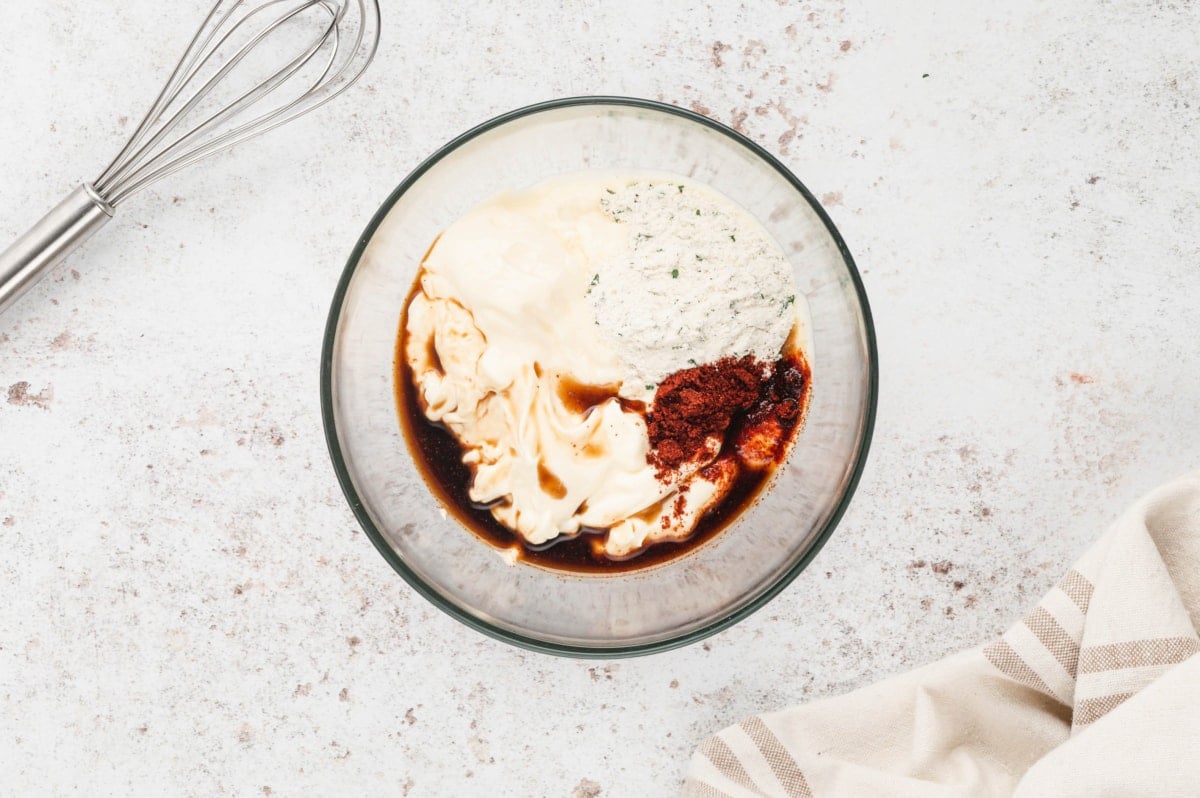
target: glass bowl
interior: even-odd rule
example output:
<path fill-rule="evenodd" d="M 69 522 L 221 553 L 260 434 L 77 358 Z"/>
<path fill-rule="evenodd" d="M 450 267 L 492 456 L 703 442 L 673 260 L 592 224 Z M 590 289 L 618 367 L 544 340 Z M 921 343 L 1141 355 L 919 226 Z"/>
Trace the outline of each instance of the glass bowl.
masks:
<path fill-rule="evenodd" d="M 385 201 L 358 241 L 337 287 L 326 330 L 321 367 L 322 416 L 333 464 L 350 506 L 380 553 L 419 593 L 461 621 L 485 633 L 522 647 L 571 656 L 614 657 L 648 653 L 694 642 L 731 625 L 762 606 L 798 576 L 829 537 L 851 498 L 864 464 L 873 426 L 877 389 L 876 345 L 867 299 L 850 254 L 831 221 L 809 191 L 773 156 L 735 131 L 702 116 L 668 105 L 630 98 L 586 97 L 552 101 L 506 113 L 452 140 L 412 172 Z M 644 570 L 606 575 L 564 573 L 522 563 L 513 566 L 440 507 L 418 472 L 401 431 L 393 391 L 393 358 L 400 316 L 422 256 L 438 234 L 475 205 L 501 191 L 520 189 L 552 176 L 589 169 L 672 172 L 709 184 L 755 215 L 782 246 L 812 313 L 812 396 L 806 423 L 790 458 L 758 500 L 723 532 L 680 558 Z M 407 259 L 384 258 L 380 251 L 412 253 Z"/>

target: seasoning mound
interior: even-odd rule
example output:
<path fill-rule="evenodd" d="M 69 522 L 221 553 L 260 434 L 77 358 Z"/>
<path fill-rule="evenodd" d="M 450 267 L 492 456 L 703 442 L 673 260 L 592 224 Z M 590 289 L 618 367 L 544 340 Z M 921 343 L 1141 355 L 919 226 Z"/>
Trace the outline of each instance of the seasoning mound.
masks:
<path fill-rule="evenodd" d="M 713 363 L 687 369 L 671 375 L 660 384 L 647 420 L 651 449 L 648 461 L 658 469 L 659 478 L 666 478 L 689 462 L 711 460 L 731 443 L 742 467 L 760 469 L 780 460 L 801 413 L 807 383 L 803 364 L 791 356 L 766 365 L 749 355 L 741 358 L 727 357 Z"/>
<path fill-rule="evenodd" d="M 710 519 L 739 510 L 728 506 L 785 458 L 802 424 L 807 392 L 807 307 L 795 289 L 790 265 L 763 227 L 736 204 L 705 186 L 677 176 L 629 176 L 588 173 L 549 181 L 518 193 L 501 195 L 475 208 L 444 231 L 427 253 L 403 316 L 398 352 L 398 390 L 410 393 L 424 421 L 437 425 L 455 442 L 469 477 L 466 485 L 440 485 L 467 518 L 483 513 L 512 535 L 527 558 L 537 561 L 538 551 L 584 545 L 596 562 L 628 562 L 655 544 L 685 541 Z"/>
<path fill-rule="evenodd" d="M 764 365 L 748 355 L 738 359 L 727 357 L 713 363 L 690 368 L 670 375 L 659 385 L 653 405 L 654 409 L 648 416 L 648 429 L 652 450 L 648 460 L 665 476 L 685 463 L 701 458 L 722 441 L 735 414 L 749 407 L 759 399 L 764 377 Z"/>
<path fill-rule="evenodd" d="M 756 220 L 724 196 L 694 181 L 673 178 L 620 180 L 600 193 L 600 208 L 625 236 L 624 245 L 599 258 L 586 294 L 597 325 L 621 361 L 621 377 L 627 396 L 648 399 L 659 382 L 678 371 L 730 357 L 752 355 L 767 363 L 777 358 L 801 311 L 791 269 L 775 241 Z"/>

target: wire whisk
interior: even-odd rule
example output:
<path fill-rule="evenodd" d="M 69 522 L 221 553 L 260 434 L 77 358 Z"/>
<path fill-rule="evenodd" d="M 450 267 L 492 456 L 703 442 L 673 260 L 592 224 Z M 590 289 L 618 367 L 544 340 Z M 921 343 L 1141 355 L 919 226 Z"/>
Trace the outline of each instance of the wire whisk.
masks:
<path fill-rule="evenodd" d="M 375 57 L 381 32 L 378 0 L 219 0 L 208 14 L 147 113 L 122 150 L 94 183 L 80 186 L 0 256 L 0 313 L 4 312 L 43 275 L 110 220 L 118 207 L 133 195 L 170 174 L 284 124 L 331 101 L 357 81 Z"/>

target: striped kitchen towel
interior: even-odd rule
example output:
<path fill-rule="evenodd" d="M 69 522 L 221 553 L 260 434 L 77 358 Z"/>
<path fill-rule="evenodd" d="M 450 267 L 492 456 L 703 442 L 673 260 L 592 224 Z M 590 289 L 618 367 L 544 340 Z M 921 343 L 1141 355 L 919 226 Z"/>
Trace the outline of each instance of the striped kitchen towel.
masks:
<path fill-rule="evenodd" d="M 991 643 L 847 695 L 749 719 L 705 741 L 693 757 L 683 792 L 685 798 L 876 796 L 957 798 L 1012 795 L 1093 798 L 1100 796 L 1200 796 L 1200 540 L 1200 472 L 1155 491 L 1132 508 L 1083 557 L 1024 619 Z"/>

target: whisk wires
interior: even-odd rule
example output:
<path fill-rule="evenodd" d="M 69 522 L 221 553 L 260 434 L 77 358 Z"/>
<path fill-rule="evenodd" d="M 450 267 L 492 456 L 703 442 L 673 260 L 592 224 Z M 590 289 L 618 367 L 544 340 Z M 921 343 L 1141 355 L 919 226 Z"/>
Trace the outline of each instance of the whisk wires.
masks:
<path fill-rule="evenodd" d="M 334 99 L 354 83 L 372 61 L 378 46 L 380 18 L 377 0 L 221 0 L 214 5 L 140 125 L 93 187 L 108 204 L 115 206 L 146 186 L 194 163 L 275 128 Z M 299 26 L 305 31 L 288 40 L 287 52 L 265 76 L 248 79 L 250 87 L 227 100 L 216 97 L 240 66 L 273 54 L 274 40 L 288 36 Z M 201 120 L 185 126 L 195 116 Z"/>

